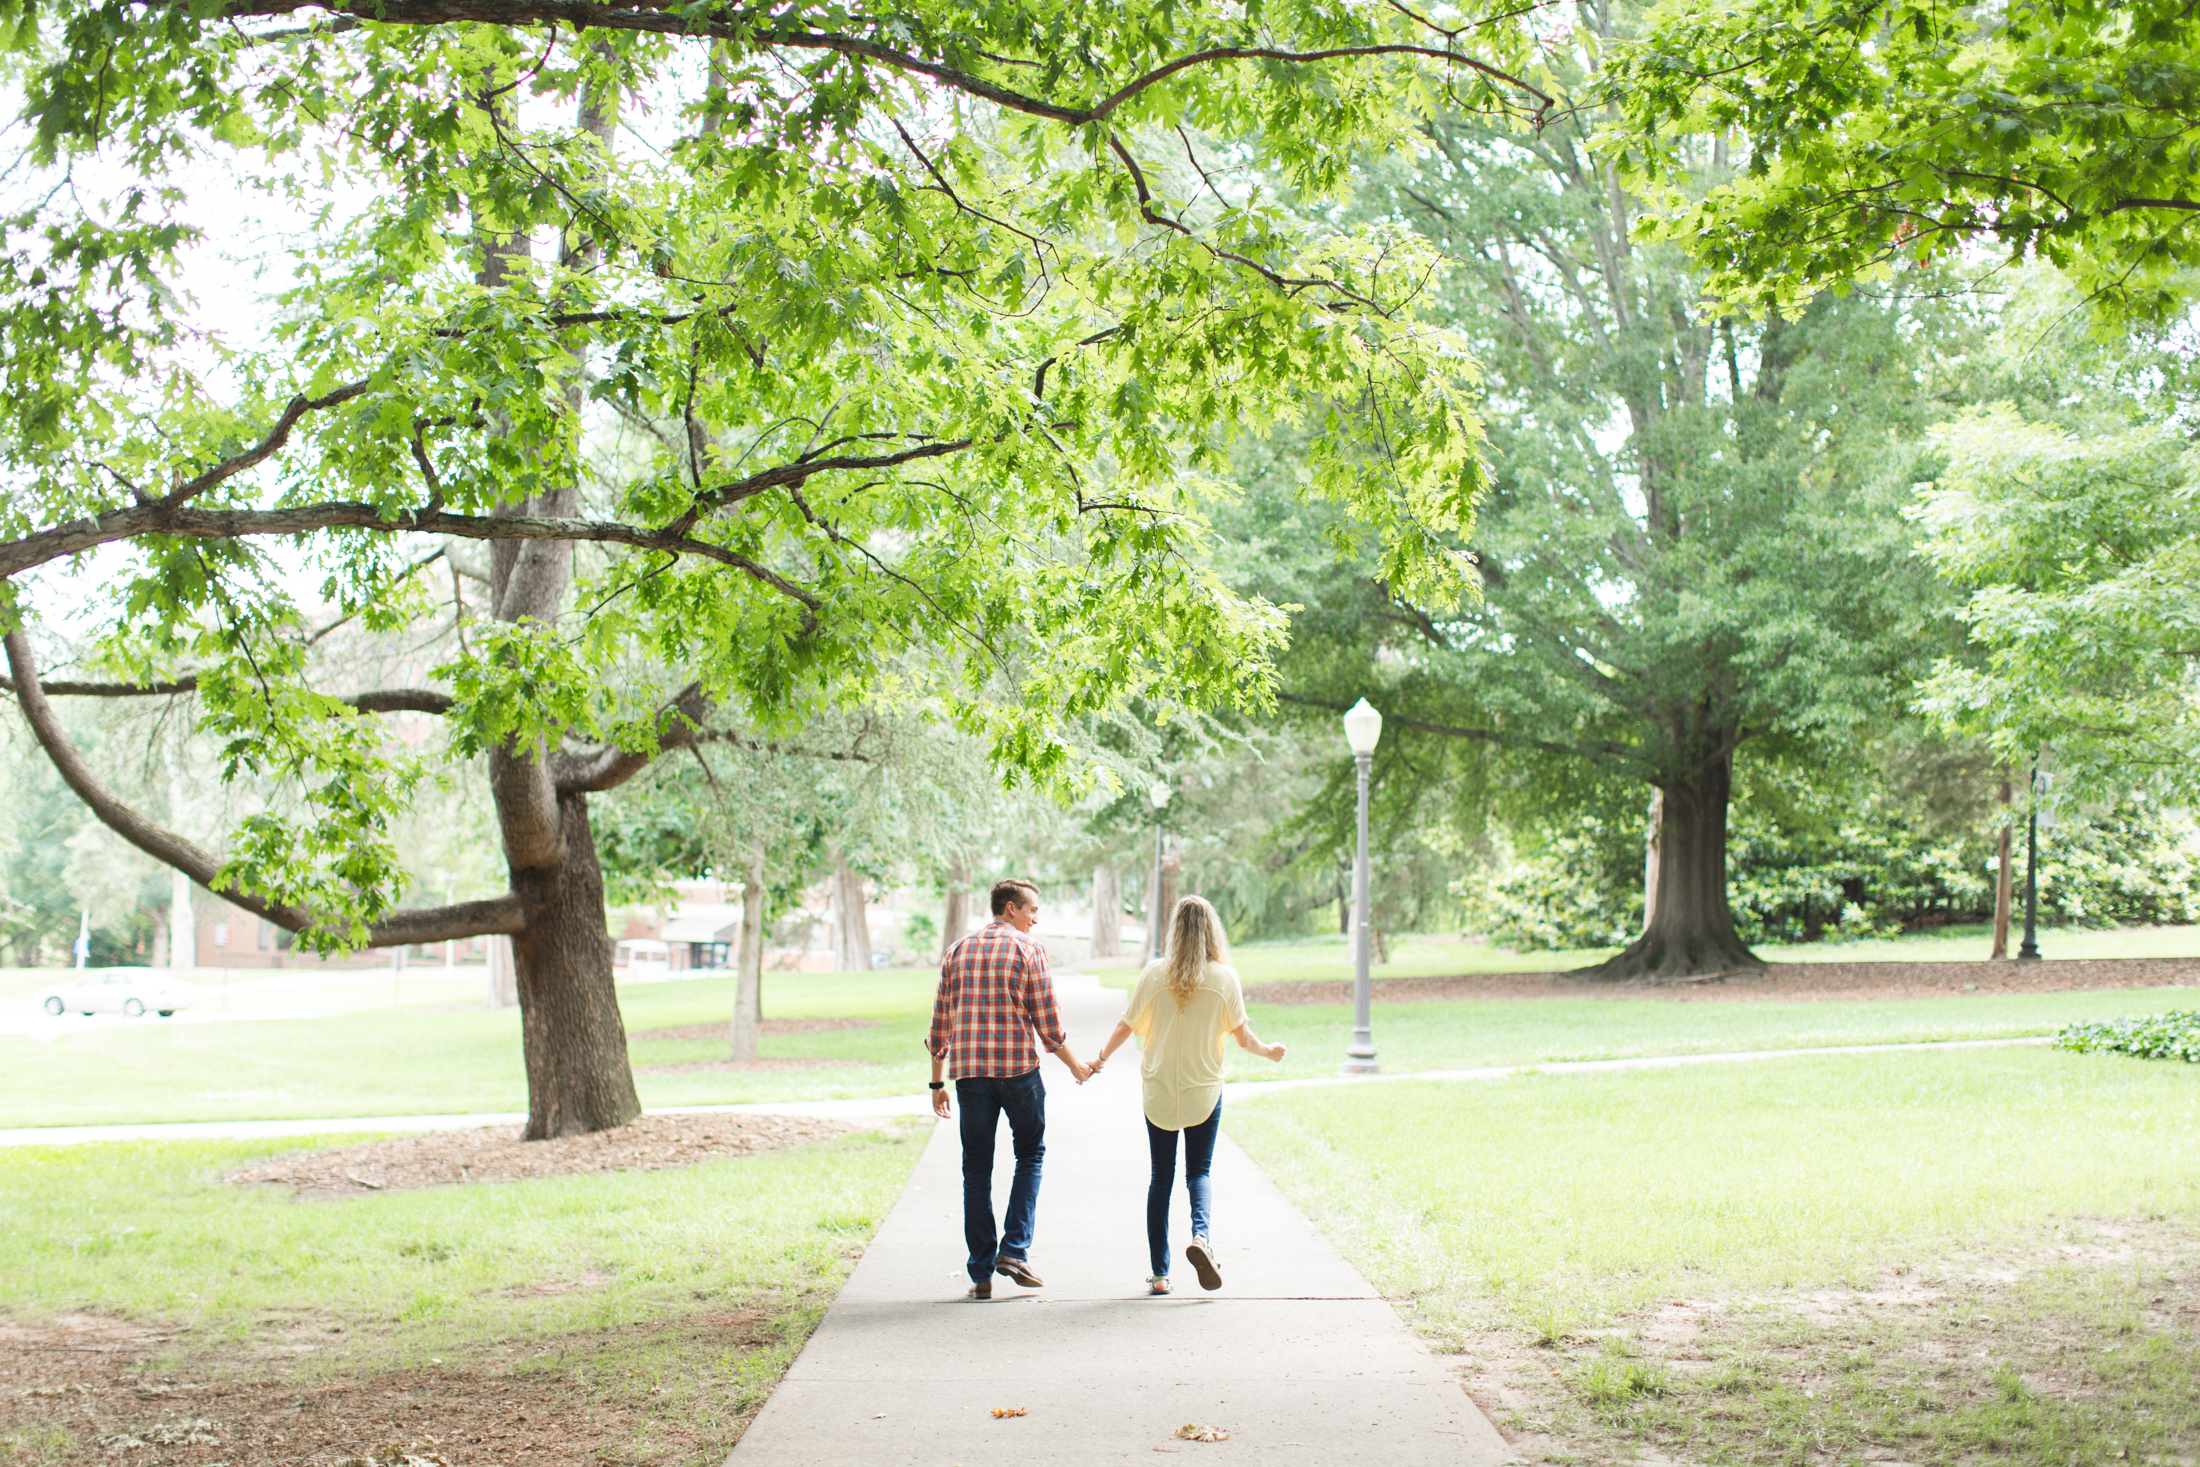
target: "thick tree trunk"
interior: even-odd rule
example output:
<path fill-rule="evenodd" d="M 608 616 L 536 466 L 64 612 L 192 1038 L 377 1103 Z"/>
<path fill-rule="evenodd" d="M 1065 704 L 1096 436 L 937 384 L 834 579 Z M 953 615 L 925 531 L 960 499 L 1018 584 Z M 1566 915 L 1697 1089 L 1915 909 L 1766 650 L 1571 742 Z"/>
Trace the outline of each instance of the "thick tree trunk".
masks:
<path fill-rule="evenodd" d="M 493 934 L 486 939 L 487 973 L 485 1007 L 489 1009 L 511 1008 L 518 1004 L 518 988 L 511 939 L 503 934 Z"/>
<path fill-rule="evenodd" d="M 844 858 L 836 858 L 833 880 L 832 897 L 835 914 L 835 940 L 837 971 L 858 972 L 872 970 L 871 943 L 867 918 L 868 899 L 861 874 L 848 865 Z"/>
<path fill-rule="evenodd" d="M 641 1113 L 611 971 L 613 946 L 606 920 L 604 889 L 583 794 L 556 797 L 563 859 L 546 867 L 512 869 L 513 885 L 526 910 L 526 929 L 513 938 L 529 1091 L 529 1119 L 522 1139 L 538 1141 L 623 1126 Z"/>
<path fill-rule="evenodd" d="M 1652 832 L 1645 849 L 1644 902 L 1644 929 L 1648 929 L 1655 921 L 1658 904 L 1658 867 L 1660 844 L 1659 832 L 1662 825 L 1663 793 L 1654 790 L 1648 811 Z"/>
<path fill-rule="evenodd" d="M 730 1058 L 738 1062 L 758 1059 L 761 1022 L 761 985 L 764 905 L 766 898 L 764 853 L 761 845 L 751 851 L 743 887 L 743 906 L 737 960 L 737 982 L 731 1029 Z"/>
<path fill-rule="evenodd" d="M 1602 979 L 1670 979 L 1762 971 L 1764 962 L 1748 950 L 1736 933 L 1726 885 L 1727 820 L 1732 778 L 1731 755 L 1721 755 L 1690 780 L 1661 783 L 1656 912 L 1640 938 L 1613 958 L 1578 972 L 1580 976 Z"/>
<path fill-rule="evenodd" d="M 1093 920 L 1090 953 L 1093 958 L 1121 956 L 1122 900 L 1120 875 L 1113 867 L 1103 865 L 1095 868 L 1092 883 Z"/>
<path fill-rule="evenodd" d="M 968 886 L 970 875 L 968 868 L 960 865 L 951 868 L 945 897 L 941 933 L 941 954 L 943 958 L 946 952 L 967 933 L 970 925 L 970 893 Z"/>
<path fill-rule="evenodd" d="M 1175 837 L 1166 837 L 1163 843 L 1158 869 L 1158 881 L 1153 920 L 1160 935 L 1160 949 L 1166 953 L 1169 927 L 1179 895 L 1181 858 L 1179 843 Z"/>

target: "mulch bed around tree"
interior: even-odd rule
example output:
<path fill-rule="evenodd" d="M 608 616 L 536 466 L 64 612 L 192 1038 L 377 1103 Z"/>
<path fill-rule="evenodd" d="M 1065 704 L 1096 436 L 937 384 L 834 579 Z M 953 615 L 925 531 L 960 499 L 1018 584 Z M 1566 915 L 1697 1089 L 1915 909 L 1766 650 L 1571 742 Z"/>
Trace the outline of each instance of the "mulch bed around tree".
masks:
<path fill-rule="evenodd" d="M 615 1130 L 540 1142 L 520 1142 L 516 1127 L 500 1126 L 403 1136 L 340 1149 L 303 1152 L 273 1158 L 228 1176 L 235 1183 L 290 1187 L 309 1200 L 431 1186 L 506 1181 L 559 1175 L 671 1169 L 722 1156 L 737 1156 L 828 1139 L 858 1128 L 847 1123 L 813 1118 L 764 1115 L 674 1115 L 648 1115 Z"/>
<path fill-rule="evenodd" d="M 151 1366 L 147 1358 L 170 1336 L 99 1316 L 66 1315 L 35 1326 L 0 1322 L 0 1419 L 26 1448 L 7 1459 L 54 1467 L 122 1463 L 129 1467 L 528 1467 L 539 1464 L 717 1461 L 747 1416 L 729 1382 L 709 1382 L 728 1356 L 771 1345 L 774 1326 L 760 1310 L 738 1309 L 693 1315 L 644 1331 L 691 1360 L 698 1387 L 671 1398 L 633 1371 L 619 1372 L 611 1353 L 635 1346 L 633 1331 L 505 1347 L 480 1363 L 361 1374 L 268 1370 L 265 1361 L 208 1358 L 185 1374 Z"/>
<path fill-rule="evenodd" d="M 1706 980 L 1660 983 L 1600 981 L 1557 972 L 1484 974 L 1372 980 L 1372 998 L 1387 1003 L 1562 997 L 1725 1001 L 1774 999 L 1800 1001 L 2073 991 L 2100 989 L 2200 986 L 2200 958 L 1909 963 L 1883 962 L 1773 964 L 1762 974 L 1737 974 Z M 1352 1001 L 1350 981 L 1263 983 L 1245 988 L 1247 1000 L 1286 1005 L 1342 1004 Z"/>

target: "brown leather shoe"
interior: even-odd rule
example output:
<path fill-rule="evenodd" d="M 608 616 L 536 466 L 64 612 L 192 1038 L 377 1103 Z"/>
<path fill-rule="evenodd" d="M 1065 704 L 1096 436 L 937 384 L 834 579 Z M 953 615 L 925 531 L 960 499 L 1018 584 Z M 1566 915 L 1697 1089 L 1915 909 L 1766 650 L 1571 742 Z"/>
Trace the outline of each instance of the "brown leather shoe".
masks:
<path fill-rule="evenodd" d="M 1033 1288 L 1043 1287 L 1043 1280 L 1031 1270 L 1026 1259 L 1004 1259 L 997 1260 L 995 1273 L 1006 1276 L 1026 1287 Z"/>
<path fill-rule="evenodd" d="M 966 1292 L 965 1298 L 974 1301 L 989 1301 L 992 1296 L 992 1283 L 988 1282 L 975 1284 Z"/>

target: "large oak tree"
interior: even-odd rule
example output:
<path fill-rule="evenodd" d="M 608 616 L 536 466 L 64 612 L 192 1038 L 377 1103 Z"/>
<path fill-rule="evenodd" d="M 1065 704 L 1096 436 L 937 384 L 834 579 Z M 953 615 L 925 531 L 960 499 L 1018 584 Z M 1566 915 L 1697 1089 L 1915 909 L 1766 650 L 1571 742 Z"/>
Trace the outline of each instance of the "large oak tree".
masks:
<path fill-rule="evenodd" d="M 1595 146 L 1591 119 L 1574 114 L 1528 137 L 1461 119 L 1431 124 L 1421 160 L 1378 175 L 1387 205 L 1458 260 L 1446 303 L 1485 366 L 1495 481 L 1471 535 L 1482 594 L 1452 610 L 1426 603 L 1375 566 L 1307 559 L 1304 576 L 1251 581 L 1264 596 L 1303 603 L 1284 668 L 1286 696 L 1335 710 L 1366 692 L 1388 719 L 1378 770 L 1395 803 L 1423 804 L 1445 791 L 1526 827 L 1560 830 L 1588 808 L 1631 825 L 1655 792 L 1655 906 L 1640 936 L 1597 971 L 1607 978 L 1671 978 L 1761 967 L 1738 934 L 1727 891 L 1728 824 L 1738 757 L 1818 769 L 1842 763 L 1902 707 L 1940 638 L 1930 615 L 1945 598 L 1914 556 L 1902 514 L 1930 422 L 1961 400 L 1963 319 L 1927 298 L 1819 299 L 1795 316 L 1754 323 L 1704 313 L 1701 277 L 1674 248 L 1633 238 L 1639 205 Z M 1707 150 L 1698 162 L 1707 178 L 1725 171 Z"/>
<path fill-rule="evenodd" d="M 1053 0 L 744 4 L 0 0 L 0 40 L 31 144 L 0 234 L 0 585 L 12 693 L 57 768 L 102 821 L 145 850 L 322 949 L 508 933 L 519 969 L 533 1138 L 616 1126 L 638 1111 L 616 1003 L 589 805 L 669 750 L 731 730 L 782 727 L 918 662 L 915 695 L 1026 776 L 1061 779 L 1077 764 L 1076 719 L 1135 697 L 1213 704 L 1261 699 L 1281 617 L 1228 591 L 1204 565 L 1200 483 L 1238 433 L 1290 419 L 1308 431 L 1310 483 L 1380 538 L 1387 576 L 1440 602 L 1463 578 L 1452 544 L 1482 483 L 1459 343 L 1417 313 L 1434 261 L 1405 230 L 1310 228 L 1266 203 L 1259 179 L 1319 198 L 1433 110 L 1537 109 L 1542 95 L 1508 75 L 1527 42 L 1503 10 L 1444 29 L 1399 5 L 1202 3 L 1130 10 Z M 190 842 L 123 803 L 68 742 L 54 696 L 187 694 L 201 730 L 274 794 L 219 850 Z M 435 773 L 376 725 L 392 709 L 440 715 L 453 759 L 480 762 L 494 798 L 511 888 L 487 900 L 409 909 L 386 824 Z M 420 687 L 366 686 L 360 664 L 329 665 L 308 601 L 387 638 L 434 628 L 425 557 L 482 542 L 484 587 Z M 269 253 L 281 288 L 256 320 L 209 320 L 190 300 L 212 251 L 207 222 L 231 198 L 271 198 L 313 219 Z M 91 676 L 41 685 L 34 572 L 95 567 L 113 602 Z M 644 436 L 640 454 L 593 455 L 588 424 L 618 421 Z M 300 563 L 326 577 L 318 597 L 293 594 Z"/>

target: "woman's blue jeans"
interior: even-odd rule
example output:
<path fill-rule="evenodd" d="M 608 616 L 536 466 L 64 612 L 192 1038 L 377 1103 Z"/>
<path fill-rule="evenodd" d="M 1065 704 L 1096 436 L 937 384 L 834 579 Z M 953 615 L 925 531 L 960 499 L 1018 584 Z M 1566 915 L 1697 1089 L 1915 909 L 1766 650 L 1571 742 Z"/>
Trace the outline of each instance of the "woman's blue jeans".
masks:
<path fill-rule="evenodd" d="M 1149 1119 L 1146 1123 L 1152 1164 L 1147 1207 L 1147 1228 L 1153 1276 L 1166 1277 L 1170 1271 L 1169 1224 L 1178 1136 L 1182 1135 L 1186 1187 L 1189 1199 L 1192 1236 L 1208 1236 L 1211 1211 L 1211 1162 L 1219 1131 L 1221 1104 L 1219 1095 L 1213 1112 L 1203 1122 L 1183 1129 L 1181 1133 L 1156 1127 Z"/>

